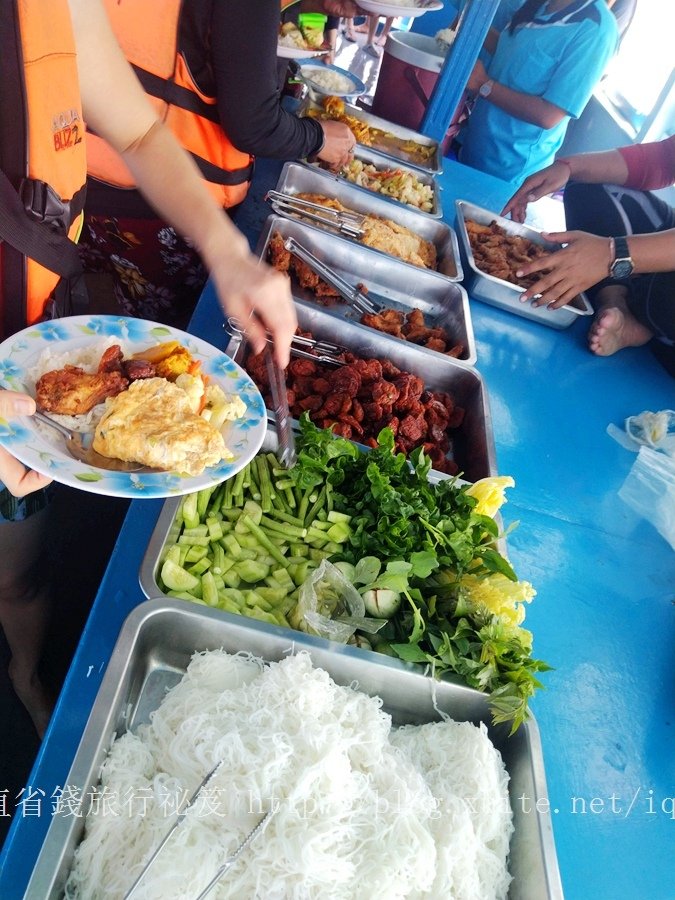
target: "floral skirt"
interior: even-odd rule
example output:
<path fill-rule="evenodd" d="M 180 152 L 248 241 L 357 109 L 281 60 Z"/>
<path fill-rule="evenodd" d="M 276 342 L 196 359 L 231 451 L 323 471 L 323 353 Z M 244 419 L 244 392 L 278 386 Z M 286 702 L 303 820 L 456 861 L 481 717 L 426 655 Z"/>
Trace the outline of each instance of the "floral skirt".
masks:
<path fill-rule="evenodd" d="M 80 255 L 86 273 L 108 273 L 112 278 L 114 294 L 122 312 L 127 315 L 182 327 L 186 326 L 207 279 L 207 272 L 195 250 L 172 228 L 160 220 L 94 215 L 86 215 L 79 244 Z"/>

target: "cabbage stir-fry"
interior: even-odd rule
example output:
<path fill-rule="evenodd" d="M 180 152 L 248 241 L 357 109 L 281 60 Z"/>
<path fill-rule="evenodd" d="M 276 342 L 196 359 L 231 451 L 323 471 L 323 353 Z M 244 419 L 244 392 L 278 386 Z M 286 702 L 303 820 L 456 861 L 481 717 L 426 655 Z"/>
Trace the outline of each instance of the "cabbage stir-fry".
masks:
<path fill-rule="evenodd" d="M 409 205 L 424 212 L 431 212 L 433 208 L 433 191 L 430 185 L 423 183 L 410 172 L 403 171 L 399 168 L 378 169 L 375 165 L 367 163 L 359 159 L 353 159 L 348 166 L 344 167 L 341 173 L 345 178 L 351 182 Z"/>

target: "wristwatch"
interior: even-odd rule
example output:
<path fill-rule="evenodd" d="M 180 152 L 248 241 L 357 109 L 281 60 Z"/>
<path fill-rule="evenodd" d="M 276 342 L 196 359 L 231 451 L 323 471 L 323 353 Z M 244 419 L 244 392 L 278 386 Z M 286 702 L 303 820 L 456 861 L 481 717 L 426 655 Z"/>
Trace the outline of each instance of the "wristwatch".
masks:
<path fill-rule="evenodd" d="M 492 91 L 494 84 L 494 80 L 489 79 L 481 85 L 478 91 L 478 93 L 481 97 L 485 98 L 489 97 Z"/>
<path fill-rule="evenodd" d="M 612 240 L 612 254 L 613 260 L 610 264 L 609 271 L 610 276 L 617 279 L 624 279 L 629 277 L 634 271 L 634 264 L 631 257 L 626 237 L 617 237 Z"/>

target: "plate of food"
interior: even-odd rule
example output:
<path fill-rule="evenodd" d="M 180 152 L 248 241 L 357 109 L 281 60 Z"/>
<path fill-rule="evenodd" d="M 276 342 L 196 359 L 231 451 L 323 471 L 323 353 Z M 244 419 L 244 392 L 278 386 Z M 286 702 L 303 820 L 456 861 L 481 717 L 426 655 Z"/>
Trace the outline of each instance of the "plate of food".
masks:
<path fill-rule="evenodd" d="M 420 16 L 427 12 L 439 10 L 443 8 L 442 0 L 387 0 L 383 3 L 378 0 L 359 0 L 358 6 L 365 11 L 383 16 L 412 18 Z"/>
<path fill-rule="evenodd" d="M 72 457 L 62 434 L 30 417 L 0 421 L 0 443 L 24 464 L 63 484 L 103 495 L 137 498 L 157 498 L 189 493 L 214 486 L 234 475 L 254 457 L 262 443 L 267 425 L 264 401 L 249 375 L 223 352 L 196 337 L 169 326 L 136 318 L 85 315 L 44 322 L 29 327 L 0 343 L 0 387 L 30 393 L 43 413 L 82 437 L 82 441 L 104 457 L 139 464 L 135 471 L 113 471 Z"/>
<path fill-rule="evenodd" d="M 327 48 L 323 48 L 323 30 L 319 33 L 313 30 L 305 32 L 293 22 L 287 22 L 280 26 L 277 49 L 277 56 L 281 58 L 294 59 L 304 59 L 318 56 L 328 52 Z"/>
<path fill-rule="evenodd" d="M 308 87 L 311 93 L 320 97 L 327 96 L 335 96 L 347 99 L 355 99 L 366 92 L 366 86 L 360 79 L 345 69 L 319 61 L 300 65 L 298 76 Z"/>

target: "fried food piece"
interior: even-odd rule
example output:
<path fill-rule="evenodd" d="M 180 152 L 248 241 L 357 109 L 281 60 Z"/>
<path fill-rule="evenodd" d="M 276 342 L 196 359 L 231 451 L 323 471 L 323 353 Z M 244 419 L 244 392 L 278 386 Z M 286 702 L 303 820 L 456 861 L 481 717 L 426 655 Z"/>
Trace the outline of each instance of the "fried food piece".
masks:
<path fill-rule="evenodd" d="M 108 457 L 137 462 L 158 469 L 181 472 L 191 476 L 201 475 L 205 468 L 233 456 L 226 447 L 221 433 L 211 424 L 193 411 L 189 395 L 178 386 L 160 377 L 134 381 L 128 389 L 108 402 L 104 414 L 96 428 L 93 444 L 94 450 Z"/>
<path fill-rule="evenodd" d="M 541 276 L 541 272 L 519 278 L 515 273 L 523 264 L 546 255 L 547 251 L 543 247 L 528 239 L 517 235 L 510 235 L 494 220 L 487 226 L 468 219 L 465 224 L 476 266 L 482 271 L 492 276 L 522 287 L 527 287 L 535 283 Z"/>
<path fill-rule="evenodd" d="M 129 381 L 120 371 L 100 372 L 91 374 L 76 366 L 67 365 L 63 368 L 43 373 L 36 385 L 36 403 L 39 409 L 52 413 L 72 416 L 85 414 L 109 397 L 113 397 L 126 390 Z"/>

